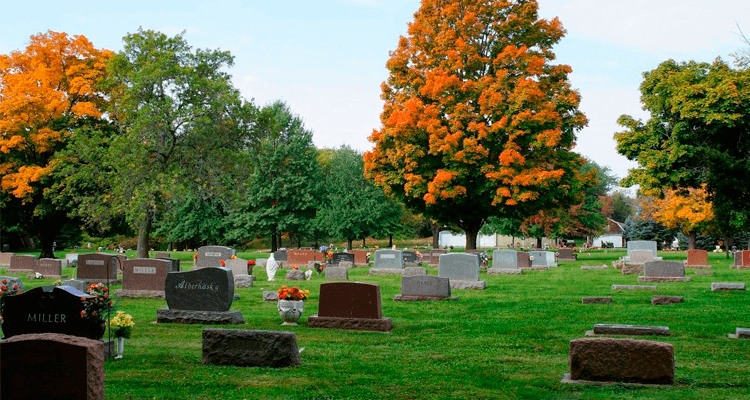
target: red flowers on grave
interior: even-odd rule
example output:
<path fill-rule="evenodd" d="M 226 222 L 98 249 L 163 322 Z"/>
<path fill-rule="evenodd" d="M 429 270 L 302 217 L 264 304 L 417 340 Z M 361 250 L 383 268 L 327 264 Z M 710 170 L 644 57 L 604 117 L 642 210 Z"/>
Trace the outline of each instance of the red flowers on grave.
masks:
<path fill-rule="evenodd" d="M 3 298 L 6 296 L 14 295 L 23 293 L 23 290 L 19 290 L 19 285 L 14 285 L 9 288 L 7 279 L 2 279 L 0 282 L 0 311 L 1 313 L 4 303 Z"/>
<path fill-rule="evenodd" d="M 301 290 L 296 286 L 289 288 L 286 286 L 282 286 L 278 291 L 278 299 L 283 300 L 304 300 L 309 297 L 310 291 L 308 290 Z"/>
<path fill-rule="evenodd" d="M 247 261 L 247 265 L 249 266 L 253 265 L 252 266 L 256 265 L 256 261 L 253 259 Z"/>
<path fill-rule="evenodd" d="M 193 258 L 196 259 L 198 258 L 198 254 L 194 254 Z"/>
<path fill-rule="evenodd" d="M 113 304 L 108 293 L 109 289 L 108 287 L 101 283 L 96 283 L 90 285 L 87 289 L 87 293 L 94 297 L 90 298 L 80 297 L 83 303 L 84 309 L 81 313 L 81 317 L 85 319 L 94 319 L 102 322 L 106 321 L 106 317 L 111 310 Z"/>
<path fill-rule="evenodd" d="M 294 270 L 298 270 L 299 269 L 298 266 L 292 266 L 293 271 Z"/>
<path fill-rule="evenodd" d="M 220 260 L 220 263 L 223 268 L 224 266 L 225 268 L 226 264 L 224 260 Z"/>

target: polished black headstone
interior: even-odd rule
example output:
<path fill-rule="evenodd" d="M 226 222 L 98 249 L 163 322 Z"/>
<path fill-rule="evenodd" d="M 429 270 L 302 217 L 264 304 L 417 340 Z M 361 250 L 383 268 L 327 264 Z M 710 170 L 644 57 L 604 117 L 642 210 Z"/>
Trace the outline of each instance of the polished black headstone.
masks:
<path fill-rule="evenodd" d="M 81 318 L 81 313 L 84 309 L 82 298 L 88 299 L 93 297 L 69 286 L 44 286 L 31 289 L 19 295 L 8 296 L 4 297 L 3 318 L 2 330 L 6 339 L 16 335 L 36 333 L 58 333 L 89 338 L 93 323 L 98 325 L 98 321 Z"/>
<path fill-rule="evenodd" d="M 338 264 L 341 262 L 351 262 L 353 265 L 355 261 L 355 255 L 352 253 L 345 253 L 341 252 L 343 253 L 333 253 L 332 258 L 332 264 Z"/>
<path fill-rule="evenodd" d="M 224 267 L 207 267 L 190 271 L 178 272 L 171 272 L 167 274 L 165 286 L 165 296 L 168 307 L 172 310 L 217 311 L 228 311 L 234 298 L 234 278 L 231 270 Z"/>

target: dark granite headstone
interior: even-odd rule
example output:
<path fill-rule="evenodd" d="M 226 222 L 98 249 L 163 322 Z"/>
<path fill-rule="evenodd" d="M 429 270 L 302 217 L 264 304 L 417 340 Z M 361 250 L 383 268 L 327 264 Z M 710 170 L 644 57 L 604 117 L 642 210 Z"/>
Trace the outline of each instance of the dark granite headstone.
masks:
<path fill-rule="evenodd" d="M 166 259 L 170 258 L 170 253 L 166 252 L 157 252 L 155 256 L 155 258 L 162 258 Z"/>
<path fill-rule="evenodd" d="M 109 280 L 117 280 L 117 271 L 120 266 L 121 260 L 114 255 L 102 253 L 92 253 L 90 254 L 80 254 L 78 257 L 78 269 L 77 278 L 85 280 L 98 280 L 107 281 L 107 271 L 109 271 Z"/>
<path fill-rule="evenodd" d="M 279 250 L 275 252 L 273 252 L 275 261 L 280 262 L 286 262 L 287 260 L 287 250 Z"/>
<path fill-rule="evenodd" d="M 88 400 L 105 398 L 104 345 L 101 341 L 53 333 L 14 336 L 0 343 L 0 391 L 2 399 L 47 400 Z"/>
<path fill-rule="evenodd" d="M 9 269 L 10 270 L 26 271 L 29 272 L 33 271 L 36 264 L 36 257 L 32 255 L 13 255 L 10 260 Z"/>
<path fill-rule="evenodd" d="M 276 368 L 300 365 L 300 357 L 295 333 L 291 332 L 205 328 L 202 333 L 203 345 L 202 360 L 204 364 L 223 365 L 232 365 L 246 367 L 272 367 Z"/>
<path fill-rule="evenodd" d="M 519 251 L 517 254 L 518 260 L 517 260 L 519 269 L 530 269 L 531 267 L 531 261 L 528 253 Z"/>
<path fill-rule="evenodd" d="M 166 277 L 173 265 L 169 259 L 135 259 L 125 261 L 123 269 L 123 291 L 131 291 L 135 292 L 139 291 L 160 292 L 164 292 Z"/>
<path fill-rule="evenodd" d="M 363 318 L 378 319 L 382 318 L 381 299 L 380 286 L 376 284 L 363 283 L 357 282 L 333 282 L 320 284 L 319 307 L 318 315 L 322 317 Z"/>
<path fill-rule="evenodd" d="M 170 262 L 169 271 L 167 272 L 181 272 L 180 260 L 178 259 L 167 258 L 157 257 L 157 259 L 166 260 Z"/>
<path fill-rule="evenodd" d="M 165 295 L 167 304 L 170 310 L 217 311 L 221 312 L 228 311 L 231 306 L 234 295 L 234 279 L 230 269 L 222 267 L 208 267 L 191 271 L 177 272 L 171 272 L 167 274 L 165 286 Z"/>
<path fill-rule="evenodd" d="M 562 248 L 557 250 L 558 256 L 558 260 L 565 261 L 576 261 L 577 259 L 577 255 L 572 253 L 572 249 L 568 248 Z"/>
<path fill-rule="evenodd" d="M 417 263 L 418 261 L 416 252 L 412 251 L 403 251 L 402 254 L 404 262 L 405 263 Z"/>
<path fill-rule="evenodd" d="M 62 276 L 62 260 L 56 259 L 45 258 L 37 260 L 34 270 L 35 273 L 39 273 L 46 277 L 58 277 Z"/>
<path fill-rule="evenodd" d="M 224 246 L 203 246 L 198 249 L 198 254 L 196 262 L 196 268 L 213 267 L 221 267 L 221 261 L 230 259 L 232 255 L 236 255 L 236 251 L 234 249 Z"/>
<path fill-rule="evenodd" d="M 340 262 L 345 261 L 351 262 L 353 265 L 355 262 L 355 255 L 352 253 L 333 253 L 332 258 L 332 264 L 337 266 Z"/>
<path fill-rule="evenodd" d="M 2 329 L 6 338 L 18 335 L 34 333 L 58 333 L 75 336 L 89 337 L 93 325 L 98 325 L 98 321 L 81 318 L 81 313 L 84 309 L 81 298 L 91 298 L 91 296 L 68 286 L 44 286 L 31 289 L 19 295 L 8 296 L 4 298 L 3 320 Z"/>

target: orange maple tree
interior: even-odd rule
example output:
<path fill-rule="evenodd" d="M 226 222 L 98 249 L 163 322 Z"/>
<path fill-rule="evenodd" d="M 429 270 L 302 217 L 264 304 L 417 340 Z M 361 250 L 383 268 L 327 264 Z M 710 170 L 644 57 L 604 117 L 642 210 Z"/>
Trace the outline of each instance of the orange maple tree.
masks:
<path fill-rule="evenodd" d="M 1 189 L 28 207 L 34 208 L 43 201 L 43 190 L 51 184 L 50 177 L 55 167 L 55 153 L 63 147 L 76 128 L 91 120 L 100 118 L 105 98 L 96 88 L 97 81 L 104 76 L 106 69 L 105 63 L 112 53 L 106 50 L 98 50 L 83 36 L 49 31 L 32 36 L 29 44 L 24 51 L 15 51 L 7 55 L 0 55 L 0 161 Z M 44 213 L 35 210 L 32 214 L 36 217 Z M 45 245 L 43 237 L 43 256 Z"/>
<path fill-rule="evenodd" d="M 696 238 L 698 233 L 703 233 L 709 230 L 714 219 L 713 204 L 709 199 L 705 183 L 700 188 L 678 189 L 665 189 L 661 198 L 658 194 L 651 190 L 652 196 L 642 201 L 643 215 L 663 224 L 669 228 L 679 228 L 689 238 L 689 249 L 695 249 Z"/>
<path fill-rule="evenodd" d="M 365 175 L 388 192 L 427 217 L 462 228 L 467 233 L 467 248 L 476 248 L 476 234 L 490 215 L 525 218 L 543 210 L 569 206 L 581 201 L 579 168 L 583 162 L 580 156 L 572 152 L 576 132 L 588 122 L 578 108 L 580 95 L 570 88 L 567 76 L 571 71 L 570 66 L 550 64 L 556 58 L 551 49 L 566 32 L 557 18 L 551 20 L 537 19 L 537 1 L 424 0 L 408 29 L 408 36 L 401 37 L 387 64 L 390 74 L 382 86 L 382 98 L 386 101 L 381 116 L 382 127 L 370 136 L 375 149 L 365 154 Z"/>

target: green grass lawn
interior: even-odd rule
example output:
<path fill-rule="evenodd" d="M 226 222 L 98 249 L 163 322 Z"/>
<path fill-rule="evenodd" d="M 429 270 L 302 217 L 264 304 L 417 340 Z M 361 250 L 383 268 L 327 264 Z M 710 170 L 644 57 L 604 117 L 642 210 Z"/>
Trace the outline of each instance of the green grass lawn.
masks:
<path fill-rule="evenodd" d="M 210 325 L 154 324 L 157 308 L 167 307 L 164 300 L 122 299 L 119 308 L 135 317 L 137 326 L 125 346 L 125 359 L 106 361 L 106 391 L 109 399 L 559 399 L 742 399 L 750 397 L 750 341 L 726 338 L 737 327 L 750 327 L 749 293 L 743 292 L 710 292 L 710 282 L 747 282 L 750 271 L 729 270 L 730 261 L 721 254 L 710 254 L 709 259 L 717 276 L 694 275 L 690 269 L 691 283 L 648 283 L 659 287 L 658 291 L 611 291 L 612 284 L 638 284 L 636 275 L 623 275 L 616 269 L 583 271 L 580 265 L 610 264 L 625 251 L 580 254 L 578 262 L 565 262 L 547 271 L 527 271 L 522 275 L 485 275 L 486 291 L 453 290 L 459 301 L 411 303 L 391 301 L 400 291 L 400 276 L 369 276 L 363 267 L 350 270 L 350 280 L 381 285 L 383 315 L 393 319 L 393 332 L 381 333 L 307 328 L 307 316 L 317 313 L 319 285 L 324 282 L 323 275 L 314 274 L 312 281 L 285 282 L 283 269 L 277 273 L 277 282 L 267 282 L 265 271 L 255 268 L 256 287 L 237 290 L 241 297 L 231 308 L 242 311 L 247 324 L 226 328 L 295 331 L 299 347 L 304 347 L 299 367 L 282 369 L 205 366 L 201 361 L 201 331 Z M 583 336 L 596 323 L 610 323 L 669 326 L 672 337 L 641 337 L 675 345 L 676 384 L 672 387 L 573 385 L 559 383 L 567 371 L 569 341 Z M 291 283 L 312 291 L 299 326 L 281 328 L 275 302 L 262 302 L 261 290 L 275 290 Z M 656 295 L 684 295 L 685 303 L 665 306 L 651 306 L 650 297 Z M 613 296 L 613 304 L 581 304 L 581 297 Z M 685 260 L 685 252 L 659 253 L 667 260 Z M 24 280 L 28 287 L 52 283 L 48 280 Z M 260 256 L 254 253 L 240 253 L 240 257 Z M 186 253 L 179 257 L 189 261 L 193 255 Z M 436 276 L 438 270 L 430 267 L 427 272 Z M 68 276 L 76 270 L 65 268 Z"/>

